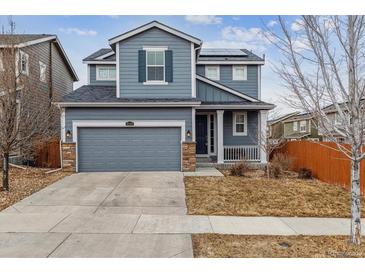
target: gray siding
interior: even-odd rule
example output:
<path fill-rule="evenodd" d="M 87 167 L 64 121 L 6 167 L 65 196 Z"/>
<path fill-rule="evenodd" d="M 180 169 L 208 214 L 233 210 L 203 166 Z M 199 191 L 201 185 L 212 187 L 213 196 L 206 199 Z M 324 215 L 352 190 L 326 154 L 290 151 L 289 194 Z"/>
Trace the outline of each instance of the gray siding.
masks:
<path fill-rule="evenodd" d="M 171 171 L 181 170 L 181 132 L 180 128 L 80 128 L 78 136 L 78 168 L 80 172 L 103 171 L 154 171 L 158 170 Z"/>
<path fill-rule="evenodd" d="M 247 65 L 247 81 L 232 81 L 232 65 L 220 65 L 220 79 L 218 82 L 232 88 L 245 94 L 253 97 L 258 99 L 258 65 Z M 205 65 L 197 65 L 197 74 L 205 76 Z"/>
<path fill-rule="evenodd" d="M 258 111 L 247 111 L 248 131 L 248 136 L 233 136 L 233 127 L 232 111 L 225 111 L 224 114 L 223 124 L 224 128 L 224 138 L 223 136 L 224 145 L 258 145 L 257 139 L 258 135 Z"/>
<path fill-rule="evenodd" d="M 90 81 L 90 85 L 102 85 L 104 86 L 109 85 L 114 86 L 116 85 L 116 81 L 104 81 L 96 80 L 96 66 L 107 66 L 105 67 L 114 66 L 116 65 L 90 65 L 89 70 L 90 76 L 89 76 Z"/>
<path fill-rule="evenodd" d="M 243 99 L 229 93 L 218 88 L 201 81 L 197 80 L 197 98 L 203 102 L 233 102 L 242 101 Z"/>
<path fill-rule="evenodd" d="M 192 112 L 191 108 L 66 108 L 66 120 L 65 122 L 66 130 L 72 130 L 72 121 L 75 120 L 144 120 L 185 120 L 186 131 L 188 130 L 192 131 Z M 189 141 L 192 139 L 187 137 L 186 139 Z"/>
<path fill-rule="evenodd" d="M 187 98 L 191 97 L 191 46 L 190 42 L 156 28 L 154 28 L 119 43 L 120 77 L 120 91 L 121 97 L 132 97 L 139 98 L 143 97 L 154 98 Z M 142 50 L 144 46 L 157 46 L 168 47 L 168 49 L 173 51 L 173 81 L 167 85 L 148 85 L 138 82 L 138 50 Z"/>

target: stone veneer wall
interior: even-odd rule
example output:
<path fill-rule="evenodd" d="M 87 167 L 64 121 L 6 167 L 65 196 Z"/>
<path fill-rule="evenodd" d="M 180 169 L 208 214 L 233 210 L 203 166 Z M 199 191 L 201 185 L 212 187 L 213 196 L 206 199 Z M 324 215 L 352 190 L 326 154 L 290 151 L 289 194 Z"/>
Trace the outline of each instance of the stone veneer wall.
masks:
<path fill-rule="evenodd" d="M 74 143 L 62 143 L 62 163 L 63 171 L 70 172 L 76 172 L 76 144 Z"/>
<path fill-rule="evenodd" d="M 183 142 L 182 147 L 182 171 L 195 171 L 196 167 L 196 143 L 194 142 Z"/>

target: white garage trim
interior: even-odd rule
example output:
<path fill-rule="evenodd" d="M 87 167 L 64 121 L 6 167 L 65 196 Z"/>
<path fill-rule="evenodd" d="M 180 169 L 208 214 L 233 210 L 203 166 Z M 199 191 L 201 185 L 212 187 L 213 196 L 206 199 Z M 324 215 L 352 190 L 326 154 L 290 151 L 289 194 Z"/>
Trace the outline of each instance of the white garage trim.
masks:
<path fill-rule="evenodd" d="M 156 128 L 163 127 L 181 127 L 181 143 L 185 141 L 185 120 L 134 120 L 136 121 L 130 120 L 75 120 L 72 122 L 73 136 L 73 141 L 76 145 L 76 172 L 78 172 L 78 128 L 83 127 L 106 128 L 114 127 L 117 128 L 122 128 L 151 127 L 158 127 Z M 127 126 L 126 123 L 131 121 L 135 124 L 132 126 Z M 182 150 L 180 159 L 181 165 L 181 169 L 183 163 L 182 159 L 183 155 Z"/>

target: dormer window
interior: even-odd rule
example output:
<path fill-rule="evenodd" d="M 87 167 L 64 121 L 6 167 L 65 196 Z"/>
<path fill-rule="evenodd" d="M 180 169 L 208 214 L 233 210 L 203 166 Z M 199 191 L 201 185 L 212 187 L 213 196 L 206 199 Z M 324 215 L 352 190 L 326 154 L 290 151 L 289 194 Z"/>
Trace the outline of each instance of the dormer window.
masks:
<path fill-rule="evenodd" d="M 116 80 L 116 70 L 115 66 L 97 66 L 96 69 L 96 80 L 99 81 L 112 81 Z"/>
<path fill-rule="evenodd" d="M 220 71 L 219 66 L 205 66 L 205 76 L 210 79 L 218 81 L 220 80 Z"/>
<path fill-rule="evenodd" d="M 146 76 L 147 82 L 165 82 L 165 50 L 163 49 L 149 49 L 151 50 L 146 50 L 146 71 L 147 75 Z"/>

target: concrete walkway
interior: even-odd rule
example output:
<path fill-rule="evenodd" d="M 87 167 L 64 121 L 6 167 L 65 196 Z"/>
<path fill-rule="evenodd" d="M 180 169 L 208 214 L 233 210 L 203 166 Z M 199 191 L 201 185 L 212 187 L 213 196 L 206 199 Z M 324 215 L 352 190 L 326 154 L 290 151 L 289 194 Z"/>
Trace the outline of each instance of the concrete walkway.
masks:
<path fill-rule="evenodd" d="M 200 216 L 186 215 L 185 195 L 182 174 L 178 172 L 150 173 L 83 173 L 70 176 L 32 195 L 0 213 L 0 257 L 193 257 L 191 233 L 209 233 L 253 235 L 348 235 L 350 227 L 350 219 L 332 218 L 307 218 Z M 363 220 L 363 231 L 365 231 L 365 220 Z"/>

